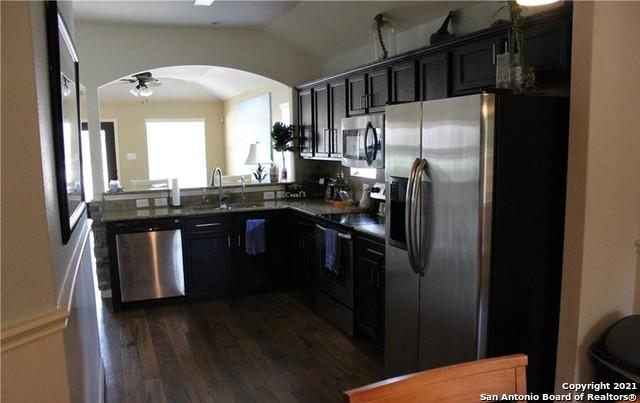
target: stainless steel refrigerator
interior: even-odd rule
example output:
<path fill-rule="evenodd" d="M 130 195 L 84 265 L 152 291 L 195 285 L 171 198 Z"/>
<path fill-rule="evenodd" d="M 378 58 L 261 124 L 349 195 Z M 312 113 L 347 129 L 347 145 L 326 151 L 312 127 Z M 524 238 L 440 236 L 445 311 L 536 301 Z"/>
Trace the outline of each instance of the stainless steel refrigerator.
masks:
<path fill-rule="evenodd" d="M 385 372 L 391 376 L 487 357 L 515 353 L 529 354 L 529 391 L 553 390 L 559 309 L 566 169 L 568 120 L 568 99 L 553 97 L 485 93 L 440 100 L 387 106 L 386 110 L 385 171 L 387 191 L 386 207 L 385 344 Z"/>

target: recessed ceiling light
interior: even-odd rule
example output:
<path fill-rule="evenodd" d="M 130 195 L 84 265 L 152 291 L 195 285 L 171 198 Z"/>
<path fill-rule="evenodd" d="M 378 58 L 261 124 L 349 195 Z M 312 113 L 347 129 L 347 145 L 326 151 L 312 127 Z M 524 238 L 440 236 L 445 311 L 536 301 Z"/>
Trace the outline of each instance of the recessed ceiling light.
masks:
<path fill-rule="evenodd" d="M 214 1 L 215 0 L 194 0 L 194 6 L 210 6 Z"/>

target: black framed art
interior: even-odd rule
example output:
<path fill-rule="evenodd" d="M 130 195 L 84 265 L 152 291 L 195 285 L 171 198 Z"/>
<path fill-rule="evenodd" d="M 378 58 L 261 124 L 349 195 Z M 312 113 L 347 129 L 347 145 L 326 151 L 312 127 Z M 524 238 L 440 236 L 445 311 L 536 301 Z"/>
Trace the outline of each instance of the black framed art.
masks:
<path fill-rule="evenodd" d="M 86 208 L 84 199 L 82 169 L 82 160 L 80 140 L 80 123 L 78 66 L 79 62 L 75 46 L 62 16 L 59 11 L 57 2 L 47 2 L 47 22 L 48 52 L 50 79 L 50 89 L 56 175 L 56 181 L 61 229 L 63 245 L 67 243 L 74 229 Z"/>

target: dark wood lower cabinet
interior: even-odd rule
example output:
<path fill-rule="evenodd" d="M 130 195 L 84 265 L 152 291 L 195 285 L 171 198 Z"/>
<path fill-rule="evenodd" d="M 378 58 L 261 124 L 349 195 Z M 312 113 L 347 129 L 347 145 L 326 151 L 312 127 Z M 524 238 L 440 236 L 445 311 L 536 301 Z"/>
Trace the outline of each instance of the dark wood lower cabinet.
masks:
<path fill-rule="evenodd" d="M 356 238 L 355 272 L 355 310 L 356 332 L 357 336 L 369 338 L 381 344 L 384 337 L 384 273 L 385 257 L 383 244 L 366 238 Z"/>
<path fill-rule="evenodd" d="M 236 293 L 240 287 L 240 279 L 237 274 L 234 256 L 237 250 L 236 240 L 239 234 L 237 231 L 216 231 L 218 232 L 187 233 L 184 237 L 186 275 L 187 279 L 187 295 L 194 298 L 226 295 Z"/>
<path fill-rule="evenodd" d="M 226 295 L 277 290 L 285 288 L 289 285 L 291 259 L 286 256 L 289 237 L 283 233 L 282 216 L 276 212 L 265 212 L 265 213 L 226 215 L 226 221 L 217 226 L 197 227 L 188 223 L 196 220 L 204 222 L 198 225 L 219 224 L 214 218 L 203 218 L 186 220 L 184 237 L 185 253 L 185 264 L 187 283 L 187 296 L 193 298 L 212 297 Z M 265 252 L 253 255 L 247 253 L 246 223 L 247 219 L 265 219 Z M 210 230 L 222 226 L 227 228 L 219 230 Z"/>
<path fill-rule="evenodd" d="M 292 268 L 295 288 L 302 291 L 310 297 L 315 298 L 316 281 L 315 274 L 315 224 L 311 221 L 301 217 L 296 216 L 294 229 L 295 233 L 294 246 L 295 250 L 294 263 Z"/>

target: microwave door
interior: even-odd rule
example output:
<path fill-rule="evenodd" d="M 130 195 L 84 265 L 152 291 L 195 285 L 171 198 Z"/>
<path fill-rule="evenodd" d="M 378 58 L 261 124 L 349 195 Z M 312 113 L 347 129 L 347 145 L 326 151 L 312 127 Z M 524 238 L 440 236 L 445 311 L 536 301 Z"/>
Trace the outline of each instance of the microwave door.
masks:
<path fill-rule="evenodd" d="M 362 168 L 367 166 L 364 141 L 364 130 L 358 129 L 348 129 L 343 131 L 344 138 L 343 141 L 343 165 Z"/>

